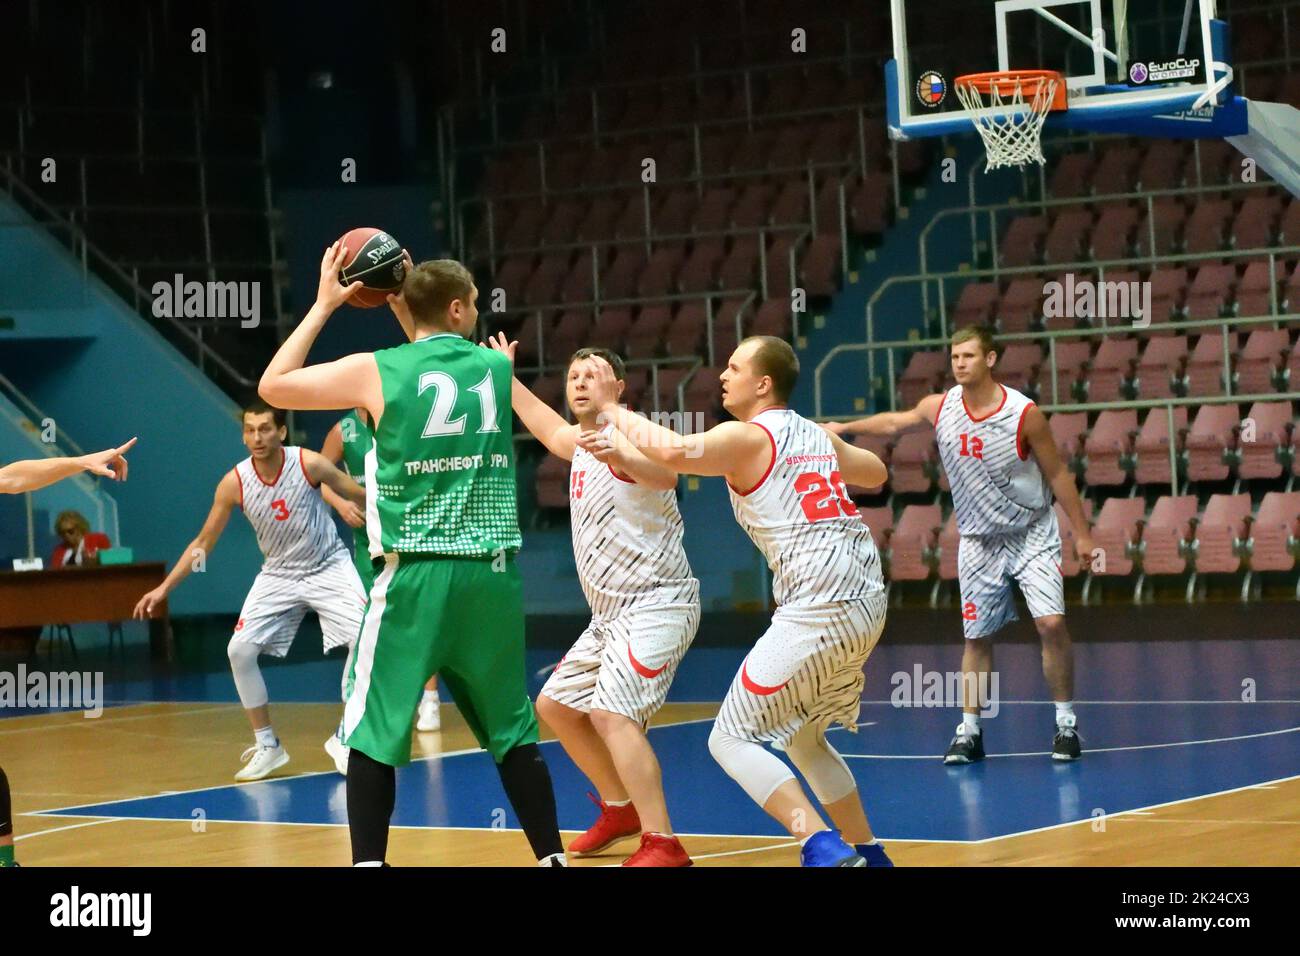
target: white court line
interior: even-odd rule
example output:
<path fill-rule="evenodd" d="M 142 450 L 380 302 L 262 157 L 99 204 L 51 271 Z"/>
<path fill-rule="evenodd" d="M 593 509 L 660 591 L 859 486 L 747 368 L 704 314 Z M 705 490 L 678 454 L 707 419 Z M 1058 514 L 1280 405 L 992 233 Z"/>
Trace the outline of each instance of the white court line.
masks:
<path fill-rule="evenodd" d="M 116 822 L 131 818 L 115 817 L 111 817 L 46 829 L 14 836 L 14 843 L 52 833 Z"/>
<path fill-rule="evenodd" d="M 27 811 L 18 815 L 29 816 L 68 815 L 70 811 L 109 804 L 126 803 L 157 798 L 161 795 L 172 796 L 199 793 L 228 788 L 244 787 L 281 781 L 294 780 L 323 775 L 337 775 L 337 770 L 330 769 L 323 771 L 309 771 L 253 781 L 215 785 L 204 787 L 104 800 L 36 811 Z M 474 747 L 413 757 L 411 763 L 425 762 L 478 753 L 487 753 L 483 748 Z M 713 721 L 714 717 L 708 717 L 651 725 L 650 730 L 667 727 L 687 725 Z M 539 741 L 542 745 L 559 744 L 557 739 Z M 158 715 L 139 715 L 139 717 L 123 718 L 123 720 L 162 716 Z M 137 817 L 127 817 L 124 819 L 145 819 Z"/>
<path fill-rule="evenodd" d="M 1300 726 L 1246 735 L 1198 740 L 1103 748 L 1090 748 L 1085 752 L 1090 754 L 1108 752 L 1132 751 L 1178 747 L 1243 740 L 1299 732 Z M 847 759 L 918 760 L 937 760 L 941 759 L 937 754 L 914 755 L 861 754 L 842 753 L 841 756 Z M 1050 751 L 998 754 L 988 754 L 986 759 L 1018 757 L 1038 757 L 1050 755 Z"/>
<path fill-rule="evenodd" d="M 1102 819 L 1111 819 L 1182 804 L 1255 789 L 1260 784 L 1254 784 L 1150 805 L 1105 815 Z M 1074 826 L 1089 825 L 1097 818 L 1091 817 L 1084 819 L 1062 823 L 974 841 L 948 841 L 977 845 L 991 843 L 1016 837 Z M 1300 780 L 1299 774 L 1263 782 L 1267 784 L 1277 784 Z M 883 841 L 885 837 L 878 837 Z"/>
<path fill-rule="evenodd" d="M 101 726 L 145 719 L 157 719 L 174 716 L 184 716 L 227 708 L 230 705 L 215 705 L 186 710 L 172 710 L 158 714 L 142 714 L 118 717 L 106 708 L 100 717 L 51 724 L 38 727 L 19 727 L 0 729 L 0 735 L 45 733 L 68 728 Z M 60 710 L 42 714 L 32 714 L 8 718 L 4 720 L 20 720 L 30 717 L 44 717 L 53 714 L 81 714 L 82 710 Z M 122 706 L 145 706 L 132 704 Z"/>
<path fill-rule="evenodd" d="M 1211 819 L 1172 819 L 1155 818 L 1147 820 L 1132 821 L 1130 822 L 1139 822 L 1165 824 L 1226 824 L 1300 826 L 1300 820 L 1278 820 L 1274 821 L 1260 820 L 1233 820 Z M 1120 815 L 1116 815 L 1117 819 L 1121 819 Z"/>

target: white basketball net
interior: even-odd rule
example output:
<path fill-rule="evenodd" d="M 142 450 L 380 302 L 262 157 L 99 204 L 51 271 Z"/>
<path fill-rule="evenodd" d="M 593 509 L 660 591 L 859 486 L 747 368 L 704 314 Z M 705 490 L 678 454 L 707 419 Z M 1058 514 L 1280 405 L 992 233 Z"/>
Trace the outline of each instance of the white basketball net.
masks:
<path fill-rule="evenodd" d="M 1023 167 L 1030 162 L 1045 164 L 1041 146 L 1042 131 L 1046 117 L 1054 100 L 1058 84 L 1055 78 L 1034 79 L 992 82 L 986 104 L 983 93 L 973 84 L 956 83 L 956 94 L 968 112 L 987 149 L 988 161 L 985 171 L 1012 166 Z M 1022 84 L 1031 88 L 1037 82 L 1037 89 L 1031 101 L 1026 103 Z M 1001 87 L 1011 82 L 1015 84 L 1004 94 Z"/>

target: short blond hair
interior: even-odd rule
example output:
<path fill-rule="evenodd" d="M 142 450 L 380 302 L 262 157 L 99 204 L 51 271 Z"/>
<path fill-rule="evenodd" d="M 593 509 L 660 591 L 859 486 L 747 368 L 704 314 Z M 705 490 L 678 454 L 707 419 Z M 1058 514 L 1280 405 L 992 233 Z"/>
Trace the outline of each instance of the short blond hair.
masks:
<path fill-rule="evenodd" d="M 993 351 L 1000 359 L 1001 347 L 995 339 L 993 329 L 986 325 L 969 325 L 959 329 L 952 335 L 950 344 L 954 346 L 973 340 L 978 340 L 983 355 Z"/>
<path fill-rule="evenodd" d="M 404 280 L 401 293 L 414 319 L 422 325 L 443 325 L 449 304 L 458 299 L 469 303 L 474 285 L 473 276 L 464 265 L 454 259 L 439 259 L 422 262 L 410 270 Z"/>
<path fill-rule="evenodd" d="M 755 342 L 760 344 L 752 358 L 756 371 L 761 375 L 771 377 L 773 384 L 773 390 L 777 398 L 784 402 L 788 401 L 794 389 L 800 370 L 798 358 L 789 342 L 779 337 L 762 335 L 746 337 L 740 344 Z"/>

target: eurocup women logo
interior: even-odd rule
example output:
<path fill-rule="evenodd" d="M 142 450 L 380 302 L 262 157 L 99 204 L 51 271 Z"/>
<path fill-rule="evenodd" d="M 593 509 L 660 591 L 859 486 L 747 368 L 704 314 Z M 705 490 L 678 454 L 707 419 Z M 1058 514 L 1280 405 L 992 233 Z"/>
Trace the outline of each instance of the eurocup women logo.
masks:
<path fill-rule="evenodd" d="M 1149 72 L 1145 63 L 1137 62 L 1132 65 L 1130 72 L 1130 79 L 1133 84 L 1144 84 L 1149 77 Z"/>
<path fill-rule="evenodd" d="M 932 109 L 940 106 L 946 97 L 948 90 L 948 85 L 943 75 L 936 71 L 926 71 L 919 78 L 916 85 L 916 95 L 919 101 L 925 106 Z"/>

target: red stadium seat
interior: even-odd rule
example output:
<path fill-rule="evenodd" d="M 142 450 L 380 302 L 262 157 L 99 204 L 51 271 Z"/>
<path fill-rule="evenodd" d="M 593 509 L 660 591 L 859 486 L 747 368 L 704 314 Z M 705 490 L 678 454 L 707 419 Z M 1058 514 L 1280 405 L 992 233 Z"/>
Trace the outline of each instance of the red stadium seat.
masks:
<path fill-rule="evenodd" d="M 934 482 L 933 474 L 937 464 L 937 451 L 933 433 L 929 430 L 904 434 L 893 448 L 891 459 L 891 487 L 897 493 L 926 493 L 932 489 Z"/>
<path fill-rule="evenodd" d="M 1062 543 L 1060 569 L 1064 577 L 1069 578 L 1077 576 L 1082 569 L 1076 548 L 1077 533 L 1060 502 L 1055 502 L 1054 508 L 1057 518 Z M 1083 499 L 1082 504 L 1085 517 L 1091 522 L 1093 514 L 1092 500 Z M 1091 568 L 1091 559 L 1087 568 Z M 1094 537 L 1094 548 L 1097 546 Z"/>
<path fill-rule="evenodd" d="M 1147 413 L 1135 444 L 1136 465 L 1135 472 L 1135 482 L 1140 485 L 1157 484 L 1171 484 L 1169 449 L 1170 445 L 1169 414 L 1165 408 L 1154 408 Z M 1175 455 L 1182 451 L 1182 439 L 1187 430 L 1188 414 L 1186 406 L 1173 406 L 1174 427 L 1173 438 Z"/>
<path fill-rule="evenodd" d="M 1187 438 L 1188 464 L 1188 477 L 1190 481 L 1221 480 L 1228 478 L 1230 467 L 1227 455 L 1235 449 L 1236 443 L 1235 433 L 1240 424 L 1240 408 L 1234 404 L 1202 406 L 1197 413 Z"/>
<path fill-rule="evenodd" d="M 1224 337 L 1220 331 L 1203 333 L 1197 341 L 1186 366 L 1188 396 L 1205 397 L 1225 394 L 1226 384 L 1224 380 Z M 1238 350 L 1237 333 L 1231 331 L 1228 335 L 1228 353 L 1230 357 L 1235 356 Z"/>
<path fill-rule="evenodd" d="M 913 505 L 905 506 L 890 538 L 890 577 L 894 580 L 926 580 L 931 574 L 934 548 L 942 520 L 942 513 L 939 505 Z"/>
<path fill-rule="evenodd" d="M 1130 549 L 1140 542 L 1145 513 L 1145 503 L 1141 497 L 1113 497 L 1106 499 L 1092 529 L 1094 547 L 1102 550 L 1104 560 L 1094 573 L 1109 576 L 1129 575 L 1133 570 L 1133 562 Z"/>
<path fill-rule="evenodd" d="M 1088 375 L 1088 401 L 1093 402 L 1115 401 L 1123 398 L 1121 391 L 1124 383 L 1132 377 L 1138 354 L 1138 340 L 1108 338 L 1103 340 L 1092 362 Z"/>
<path fill-rule="evenodd" d="M 1131 409 L 1102 411 L 1085 442 L 1086 465 L 1085 480 L 1088 485 L 1121 485 L 1126 481 L 1128 474 L 1124 462 L 1132 452 L 1134 435 L 1137 431 L 1137 412 Z"/>
<path fill-rule="evenodd" d="M 1068 466 L 1072 466 L 1083 457 L 1083 440 L 1087 430 L 1087 413 L 1070 413 L 1056 412 L 1049 417 L 1049 428 L 1052 434 L 1062 461 Z"/>
<path fill-rule="evenodd" d="M 1183 367 L 1188 357 L 1188 340 L 1186 336 L 1152 337 L 1146 343 L 1137 364 L 1136 383 L 1139 398 L 1146 399 L 1170 397 L 1174 395 L 1173 384 L 1183 379 Z"/>
<path fill-rule="evenodd" d="M 1225 494 L 1212 495 L 1195 529 L 1195 567 L 1198 573 L 1235 573 L 1241 566 L 1240 550 L 1246 538 L 1251 511 L 1251 496 L 1247 493 L 1233 495 Z"/>
<path fill-rule="evenodd" d="M 1238 471 L 1239 477 L 1246 479 L 1276 479 L 1283 475 L 1283 454 L 1289 446 L 1293 427 L 1291 402 L 1281 401 L 1277 402 L 1256 402 L 1252 404 L 1243 426 L 1240 445 L 1241 461 Z"/>
<path fill-rule="evenodd" d="M 1256 571 L 1290 571 L 1296 566 L 1296 555 L 1300 552 L 1300 492 L 1270 492 L 1265 495 L 1251 528 L 1250 567 Z"/>
<path fill-rule="evenodd" d="M 569 508 L 569 485 L 570 463 L 548 453 L 538 467 L 535 479 L 535 486 L 538 506 L 545 508 Z"/>
<path fill-rule="evenodd" d="M 888 507 L 871 508 L 859 507 L 859 514 L 863 522 L 870 530 L 877 548 L 883 556 L 887 553 L 893 529 L 893 516 L 892 509 Z"/>
<path fill-rule="evenodd" d="M 1143 530 L 1142 553 L 1142 567 L 1145 574 L 1152 575 L 1180 574 L 1188 570 L 1186 550 L 1192 539 L 1192 529 L 1197 516 L 1197 499 L 1195 495 L 1179 496 L 1161 496 L 1157 501 Z"/>
<path fill-rule="evenodd" d="M 1273 377 L 1284 365 L 1291 346 L 1287 330 L 1256 329 L 1250 333 L 1245 345 L 1238 357 L 1236 367 L 1236 391 L 1242 394 L 1258 394 L 1274 391 Z"/>

